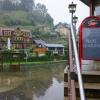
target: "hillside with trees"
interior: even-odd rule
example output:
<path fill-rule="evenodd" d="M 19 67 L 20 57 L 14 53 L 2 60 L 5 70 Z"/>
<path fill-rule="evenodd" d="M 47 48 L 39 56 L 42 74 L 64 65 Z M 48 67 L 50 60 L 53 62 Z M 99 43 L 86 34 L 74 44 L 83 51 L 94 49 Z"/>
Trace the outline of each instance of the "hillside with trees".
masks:
<path fill-rule="evenodd" d="M 58 34 L 55 32 L 54 28 L 55 28 L 53 23 L 53 19 L 50 14 L 49 14 L 47 9 L 45 5 L 43 4 L 37 3 L 39 4 L 35 4 L 35 1 L 33 0 L 0 0 L 0 27 L 13 27 L 17 28 L 17 27 L 26 29 L 30 29 L 32 32 L 33 38 L 37 39 L 38 38 L 42 39 L 50 43 L 64 43 L 65 45 L 66 41 L 66 40 L 60 38 Z"/>
<path fill-rule="evenodd" d="M 32 0 L 1 0 L 0 3 L 0 27 L 1 25 L 8 26 L 15 26 L 19 25 L 24 26 L 35 26 L 39 24 L 44 24 L 49 26 L 53 26 L 53 19 L 47 11 L 46 6 L 42 4 L 39 3 L 35 5 L 34 1 Z"/>

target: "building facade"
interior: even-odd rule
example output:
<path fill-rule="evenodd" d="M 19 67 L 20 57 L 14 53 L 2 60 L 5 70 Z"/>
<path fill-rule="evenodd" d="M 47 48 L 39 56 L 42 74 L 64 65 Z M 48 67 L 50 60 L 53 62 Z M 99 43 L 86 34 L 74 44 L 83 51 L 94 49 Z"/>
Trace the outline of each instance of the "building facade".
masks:
<path fill-rule="evenodd" d="M 36 47 L 33 51 L 37 51 L 39 55 L 40 54 L 43 54 L 41 55 L 45 54 L 46 51 L 50 51 L 54 54 L 58 54 L 63 55 L 64 53 L 64 48 L 63 44 L 49 44 L 42 40 L 34 40 L 33 43 L 34 45 L 35 43 Z"/>
<path fill-rule="evenodd" d="M 69 26 L 66 24 L 64 23 L 60 23 L 55 26 L 55 31 L 59 33 L 60 36 L 66 38 L 70 32 Z"/>
<path fill-rule="evenodd" d="M 0 28 L 0 49 L 8 48 L 7 47 L 8 43 L 8 39 L 9 37 L 11 49 L 27 49 L 32 47 L 32 35 L 30 30 L 28 30 L 17 28 L 18 29 L 12 28 Z"/>

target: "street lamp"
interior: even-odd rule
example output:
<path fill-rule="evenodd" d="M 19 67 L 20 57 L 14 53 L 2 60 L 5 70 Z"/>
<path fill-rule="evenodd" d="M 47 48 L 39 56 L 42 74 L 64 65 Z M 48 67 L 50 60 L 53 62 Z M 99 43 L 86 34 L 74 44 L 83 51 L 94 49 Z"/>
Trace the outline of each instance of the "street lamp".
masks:
<path fill-rule="evenodd" d="M 73 18 L 73 22 L 75 29 L 75 34 L 76 32 L 76 24 L 78 20 L 78 16 L 77 18 L 74 14 Z"/>
<path fill-rule="evenodd" d="M 83 83 L 80 69 L 80 61 L 79 60 L 77 46 L 75 36 L 76 35 L 73 28 L 73 13 L 75 13 L 76 8 L 76 4 L 73 4 L 73 1 L 72 4 L 69 5 L 69 10 L 72 16 L 71 23 L 71 31 L 69 35 L 69 39 L 70 37 L 69 42 L 69 50 L 70 52 L 69 53 L 70 57 L 69 55 L 70 60 L 70 62 L 69 60 L 70 65 L 68 69 L 68 83 L 69 87 L 68 96 L 68 100 L 76 100 L 75 84 L 75 79 L 71 77 L 74 76 L 75 76 L 76 72 L 75 74 L 74 68 L 75 69 L 73 65 L 75 65 L 76 66 L 78 79 L 79 85 L 79 91 L 81 100 L 85 100 L 85 96 L 83 87 Z"/>
<path fill-rule="evenodd" d="M 75 40 L 75 33 L 72 31 L 72 28 L 73 28 L 73 14 L 75 13 L 76 10 L 76 4 L 75 4 L 72 2 L 71 4 L 70 3 L 68 8 L 69 8 L 69 11 L 71 13 L 71 30 L 72 32 L 70 32 L 71 34 L 69 34 L 69 37 L 71 40 L 69 41 L 69 51 L 71 53 L 71 56 L 69 57 L 70 61 L 69 62 L 71 66 L 70 65 L 68 70 L 68 84 L 69 86 L 68 87 L 69 87 L 69 91 L 68 91 L 68 94 L 69 96 L 68 96 L 68 100 L 76 100 L 76 93 L 75 93 L 75 82 L 74 79 L 71 78 L 72 75 L 74 75 L 75 73 L 73 69 L 75 68 L 72 65 L 74 65 L 74 60 L 75 60 L 74 58 L 75 58 L 75 53 L 73 53 L 74 48 L 73 47 L 71 47 L 72 45 L 71 44 L 73 44 L 74 47 L 74 44 L 75 42 L 73 43 L 73 41 L 77 41 Z M 73 37 L 74 37 L 74 40 Z M 72 43 L 71 42 L 72 42 Z M 70 51 L 71 51 L 71 52 Z M 70 54 L 69 55 L 70 55 Z M 71 94 L 71 95 L 70 95 Z"/>
<path fill-rule="evenodd" d="M 69 11 L 72 15 L 72 20 L 71 18 L 72 21 L 72 25 L 73 23 L 73 13 L 75 13 L 76 9 L 76 3 L 75 5 L 72 1 L 71 5 L 70 3 L 68 9 L 69 7 Z"/>
<path fill-rule="evenodd" d="M 74 14 L 73 18 L 73 22 L 75 25 L 76 28 L 76 24 L 78 20 L 78 16 L 77 18 Z"/>

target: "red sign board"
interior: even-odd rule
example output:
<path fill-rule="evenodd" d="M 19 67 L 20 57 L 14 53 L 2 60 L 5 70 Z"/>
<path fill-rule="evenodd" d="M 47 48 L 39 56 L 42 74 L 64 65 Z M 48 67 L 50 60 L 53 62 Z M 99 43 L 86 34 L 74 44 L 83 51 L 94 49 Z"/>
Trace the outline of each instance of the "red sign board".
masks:
<path fill-rule="evenodd" d="M 100 60 L 100 19 L 99 17 L 91 16 L 93 17 L 89 17 L 85 19 L 84 19 L 80 27 L 79 36 L 79 57 L 81 61 L 82 59 L 85 60 Z"/>

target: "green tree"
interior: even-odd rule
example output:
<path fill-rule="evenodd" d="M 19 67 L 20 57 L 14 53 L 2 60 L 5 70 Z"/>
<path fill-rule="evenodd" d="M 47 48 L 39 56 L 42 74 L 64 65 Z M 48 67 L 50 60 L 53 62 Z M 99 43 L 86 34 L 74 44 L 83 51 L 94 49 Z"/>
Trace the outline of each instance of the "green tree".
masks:
<path fill-rule="evenodd" d="M 12 2 L 9 0 L 6 0 L 2 1 L 2 10 L 12 10 L 12 6 L 13 6 Z"/>
<path fill-rule="evenodd" d="M 41 14 L 41 16 L 45 17 L 47 14 L 47 10 L 45 5 L 43 4 L 38 3 L 36 6 L 36 10 Z"/>
<path fill-rule="evenodd" d="M 33 10 L 33 6 L 34 8 L 35 4 L 33 0 L 19 0 L 21 1 L 20 6 L 21 10 L 28 11 L 28 12 L 32 12 Z"/>
<path fill-rule="evenodd" d="M 51 26 L 53 26 L 53 19 L 48 13 L 45 18 L 46 23 Z"/>
<path fill-rule="evenodd" d="M 19 2 L 16 1 L 18 0 L 11 1 L 13 0 L 3 0 L 1 1 L 0 2 L 0 10 L 3 11 L 1 10 L 5 11 L 4 10 L 6 11 L 10 11 L 19 10 Z"/>
<path fill-rule="evenodd" d="M 0 0 L 0 14 L 1 14 L 0 18 L 0 22 L 1 26 L 2 24 L 4 25 L 11 26 L 15 25 L 13 26 L 18 25 L 25 26 L 29 25 L 29 26 L 33 25 L 32 26 L 42 25 L 49 26 L 53 26 L 53 19 L 50 15 L 49 13 L 48 15 L 47 9 L 45 5 L 39 3 L 35 6 L 34 0 Z M 35 32 L 38 33 L 38 31 Z M 5 12 L 6 11 L 8 12 Z M 9 12 L 10 11 L 12 12 Z"/>

